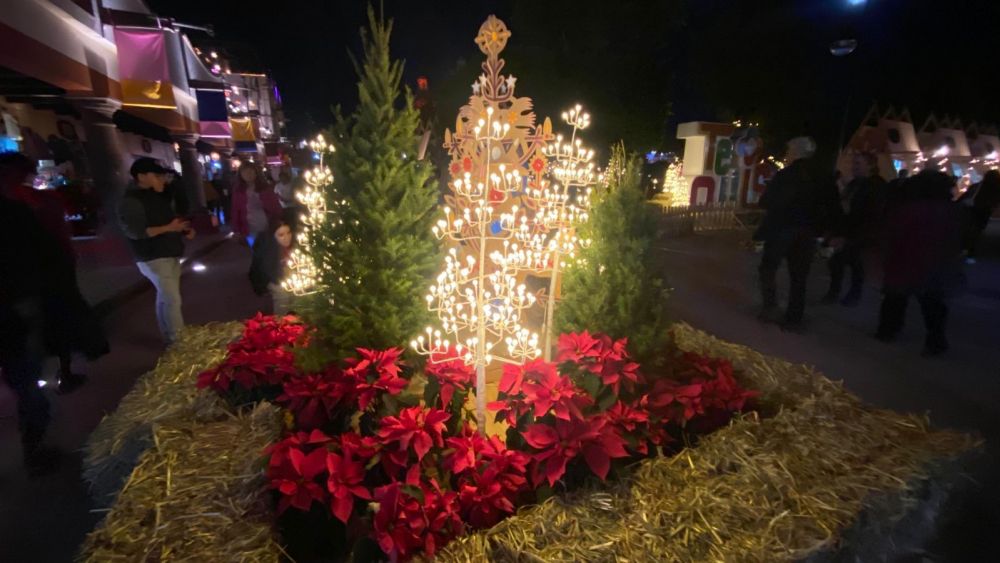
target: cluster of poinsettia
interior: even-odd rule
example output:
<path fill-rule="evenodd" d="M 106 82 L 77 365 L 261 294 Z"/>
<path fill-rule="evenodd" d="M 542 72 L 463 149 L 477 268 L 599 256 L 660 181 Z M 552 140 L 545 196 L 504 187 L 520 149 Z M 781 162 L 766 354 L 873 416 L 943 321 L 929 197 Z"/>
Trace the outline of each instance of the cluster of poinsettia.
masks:
<path fill-rule="evenodd" d="M 533 485 L 537 487 L 546 483 L 551 487 L 564 478 L 568 468 L 584 466 L 603 480 L 607 477 L 615 459 L 629 459 L 646 456 L 674 441 L 693 426 L 704 432 L 726 423 L 733 413 L 742 410 L 757 393 L 742 388 L 735 380 L 730 362 L 688 353 L 679 353 L 670 359 L 670 377 L 642 374 L 639 365 L 628 356 L 626 339 L 614 341 L 605 335 L 592 335 L 586 332 L 561 335 L 559 340 L 557 362 L 532 361 L 521 366 L 506 366 L 499 387 L 499 400 L 490 405 L 508 425 L 508 445 L 522 445 L 532 458 L 530 466 Z"/>
<path fill-rule="evenodd" d="M 197 387 L 211 389 L 223 395 L 244 394 L 263 391 L 270 392 L 278 390 L 285 381 L 299 374 L 299 370 L 295 366 L 292 346 L 301 340 L 306 328 L 293 316 L 276 317 L 258 314 L 244 323 L 244 330 L 240 338 L 228 345 L 226 357 L 220 365 L 199 374 Z"/>
<path fill-rule="evenodd" d="M 449 540 L 471 528 L 489 527 L 513 512 L 530 490 L 527 475 L 529 455 L 509 448 L 499 437 L 484 437 L 467 421 L 465 406 L 475 373 L 459 361 L 428 365 L 422 396 L 410 389 L 411 381 L 401 376 L 405 367 L 398 349 L 379 351 L 359 349 L 357 357 L 317 374 L 306 374 L 287 380 L 277 402 L 287 407 L 299 429 L 269 449 L 268 479 L 280 496 L 279 513 L 291 508 L 309 512 L 315 505 L 328 506 L 332 516 L 356 529 L 369 529 L 381 549 L 392 558 L 405 559 L 419 552 L 431 555 Z"/>
<path fill-rule="evenodd" d="M 689 424 L 708 430 L 743 408 L 754 394 L 738 386 L 729 363 L 691 354 L 676 354 L 669 378 L 644 374 L 627 353 L 626 342 L 584 332 L 560 337 L 558 361 L 504 366 L 499 400 L 489 406 L 509 426 L 507 439 L 483 435 L 474 427 L 468 406 L 475 372 L 460 361 L 431 362 L 419 373 L 402 361 L 400 350 L 357 350 L 357 355 L 316 373 L 302 373 L 289 358 L 304 331 L 293 318 L 277 319 L 258 317 L 249 321 L 243 339 L 232 345 L 225 363 L 199 377 L 199 385 L 231 396 L 234 385 L 253 395 L 255 386 L 278 387 L 280 391 L 256 395 L 273 400 L 288 410 L 291 423 L 288 435 L 268 449 L 268 480 L 278 497 L 278 511 L 323 512 L 345 524 L 345 543 L 371 537 L 391 560 L 404 560 L 418 554 L 431 556 L 449 540 L 472 529 L 488 528 L 514 512 L 519 505 L 537 499 L 538 490 L 571 485 L 591 472 L 604 480 L 616 462 L 648 455 L 677 438 Z"/>

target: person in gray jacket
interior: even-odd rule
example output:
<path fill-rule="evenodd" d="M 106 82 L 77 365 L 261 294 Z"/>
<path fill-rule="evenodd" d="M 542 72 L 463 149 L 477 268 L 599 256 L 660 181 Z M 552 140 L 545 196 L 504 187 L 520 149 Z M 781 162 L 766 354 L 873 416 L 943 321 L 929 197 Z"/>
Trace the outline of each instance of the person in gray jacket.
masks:
<path fill-rule="evenodd" d="M 188 221 L 177 215 L 170 198 L 163 196 L 168 170 L 151 158 L 141 157 L 133 163 L 130 170 L 132 180 L 119 207 L 119 219 L 140 271 L 156 288 L 156 314 L 160 332 L 169 345 L 177 339 L 180 329 L 184 326 L 180 288 L 181 266 L 180 260 L 184 249 L 184 238 L 192 239 L 195 234 Z"/>

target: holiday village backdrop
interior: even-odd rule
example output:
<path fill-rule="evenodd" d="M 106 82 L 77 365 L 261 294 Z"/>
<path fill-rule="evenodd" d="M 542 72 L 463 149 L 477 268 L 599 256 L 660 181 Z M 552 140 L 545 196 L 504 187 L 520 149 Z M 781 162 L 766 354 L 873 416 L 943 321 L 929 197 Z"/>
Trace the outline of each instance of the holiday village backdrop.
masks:
<path fill-rule="evenodd" d="M 972 437 L 930 429 L 925 419 L 872 409 L 814 371 L 759 354 L 665 319 L 662 305 L 668 294 L 650 258 L 658 221 L 640 186 L 640 163 L 618 144 L 601 171 L 583 140 L 592 117 L 577 104 L 557 121 L 538 120 L 500 56 L 512 35 L 502 21 L 490 16 L 474 40 L 486 59 L 471 96 L 444 137 L 450 182 L 442 194 L 430 163 L 419 158 L 418 113 L 400 84 L 402 64 L 389 55 L 391 26 L 370 13 L 359 70 L 359 107 L 312 145 L 323 157 L 300 198 L 306 209 L 284 287 L 297 294 L 296 317 L 257 317 L 238 324 L 191 327 L 91 435 L 84 469 L 96 499 L 110 508 L 83 548 L 81 560 L 399 561 L 417 558 L 451 561 L 782 560 L 900 552 L 924 541 L 962 454 L 976 445 Z"/>

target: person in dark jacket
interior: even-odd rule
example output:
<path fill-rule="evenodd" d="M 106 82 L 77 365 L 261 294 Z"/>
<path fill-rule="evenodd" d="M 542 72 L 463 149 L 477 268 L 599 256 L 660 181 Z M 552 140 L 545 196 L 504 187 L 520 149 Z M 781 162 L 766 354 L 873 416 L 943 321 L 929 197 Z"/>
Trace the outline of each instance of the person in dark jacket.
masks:
<path fill-rule="evenodd" d="M 984 176 L 981 182 L 970 188 L 960 200 L 963 210 L 963 249 L 968 263 L 972 264 L 976 262 L 976 248 L 995 210 L 1000 204 L 1000 171 L 990 170 Z"/>
<path fill-rule="evenodd" d="M 193 238 L 194 232 L 188 221 L 178 216 L 171 199 L 163 196 L 168 170 L 151 158 L 141 157 L 134 162 L 130 170 L 133 181 L 127 190 L 119 207 L 119 218 L 122 229 L 128 240 L 140 272 L 151 281 L 156 289 L 156 314 L 160 332 L 168 344 L 174 343 L 184 325 L 182 312 L 180 286 L 181 268 L 180 259 L 183 254 L 184 246 L 183 238 Z"/>
<path fill-rule="evenodd" d="M 807 279 L 818 236 L 827 232 L 838 219 L 840 212 L 837 190 L 831 174 L 818 170 L 811 158 L 815 152 L 815 144 L 811 138 L 799 137 L 789 141 L 786 160 L 789 164 L 770 181 L 760 201 L 760 205 L 766 212 L 754 237 L 765 244 L 759 270 L 759 275 L 763 309 L 759 317 L 766 322 L 779 321 L 776 285 L 776 275 L 781 263 L 787 261 L 790 280 L 788 304 L 781 325 L 788 330 L 801 330 L 804 312 Z"/>
<path fill-rule="evenodd" d="M 273 315 L 286 315 L 289 311 L 290 294 L 282 288 L 281 283 L 285 276 L 287 262 L 292 249 L 293 239 L 293 233 L 289 224 L 281 221 L 270 236 L 260 236 L 254 241 L 252 261 L 249 276 L 253 289 L 257 295 L 271 294 L 273 303 Z"/>
<path fill-rule="evenodd" d="M 49 402 L 38 384 L 45 355 L 45 326 L 54 320 L 46 314 L 47 304 L 54 298 L 59 299 L 70 290 L 62 249 L 38 220 L 33 211 L 23 203 L 0 197 L 0 374 L 17 398 L 18 421 L 22 444 L 22 456 L 30 474 L 37 474 L 53 468 L 57 456 L 41 447 L 50 419 Z"/>
<path fill-rule="evenodd" d="M 836 230 L 837 236 L 842 242 L 829 260 L 830 286 L 822 302 L 830 304 L 839 302 L 846 306 L 855 306 L 861 299 L 865 277 L 863 262 L 864 252 L 875 244 L 877 230 L 881 221 L 886 195 L 886 183 L 878 174 L 875 158 L 870 154 L 857 154 L 852 161 L 852 178 L 841 194 L 841 206 L 844 212 L 841 223 Z M 842 284 L 846 268 L 851 270 L 850 286 L 846 295 L 841 299 Z"/>
<path fill-rule="evenodd" d="M 36 190 L 31 184 L 35 171 L 34 163 L 21 153 L 2 153 L 0 157 L 0 196 L 24 204 L 33 214 L 50 238 L 56 242 L 61 252 L 52 266 L 59 273 L 64 291 L 49 293 L 44 302 L 44 312 L 46 317 L 44 338 L 45 350 L 48 354 L 58 356 L 60 363 L 58 390 L 63 393 L 70 392 L 84 383 L 87 377 L 71 372 L 73 353 L 81 353 L 92 360 L 109 352 L 108 343 L 96 314 L 83 297 L 79 289 L 75 268 L 76 259 L 71 240 L 71 234 L 65 219 L 65 208 L 61 199 L 54 191 Z"/>
<path fill-rule="evenodd" d="M 948 348 L 945 330 L 948 311 L 946 300 L 948 294 L 959 286 L 962 280 L 960 247 L 961 231 L 960 209 L 952 200 L 955 179 L 929 166 L 908 180 L 903 185 L 903 199 L 890 210 L 885 231 L 885 253 L 883 297 L 876 338 L 886 342 L 894 340 L 902 329 L 907 305 L 910 297 L 915 295 L 921 307 L 927 332 L 924 347 L 924 356 L 934 356 L 944 353 Z"/>

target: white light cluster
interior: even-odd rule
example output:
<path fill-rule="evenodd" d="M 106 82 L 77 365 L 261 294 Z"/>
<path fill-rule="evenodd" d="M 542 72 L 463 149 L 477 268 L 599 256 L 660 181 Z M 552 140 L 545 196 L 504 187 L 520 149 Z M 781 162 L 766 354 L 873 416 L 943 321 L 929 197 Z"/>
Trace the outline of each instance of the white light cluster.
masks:
<path fill-rule="evenodd" d="M 330 219 L 327 216 L 335 214 L 328 209 L 326 192 L 333 182 L 333 174 L 323 161 L 325 153 L 335 151 L 334 147 L 326 142 L 322 135 L 309 142 L 309 147 L 320 155 L 320 162 L 312 171 L 306 171 L 303 175 L 306 187 L 295 195 L 304 208 L 304 212 L 300 216 L 300 230 L 296 237 L 297 244 L 292 250 L 288 259 L 285 278 L 281 283 L 282 288 L 298 296 L 306 295 L 315 292 L 319 279 L 319 270 L 309 251 L 313 231 Z"/>
<path fill-rule="evenodd" d="M 450 249 L 445 260 L 445 266 L 426 296 L 428 308 L 437 315 L 441 323 L 439 331 L 428 327 L 423 335 L 411 341 L 412 348 L 436 362 L 458 359 L 481 370 L 494 360 L 509 363 L 521 363 L 539 357 L 538 336 L 522 326 L 524 311 L 535 303 L 536 298 L 516 277 L 516 273 L 540 262 L 535 250 L 522 244 L 532 224 L 521 207 L 514 205 L 507 211 L 500 211 L 501 206 L 522 189 L 523 179 L 519 171 L 493 162 L 493 148 L 502 143 L 510 131 L 510 125 L 497 119 L 495 108 L 491 105 L 486 108 L 486 115 L 472 130 L 478 152 L 486 158 L 478 179 L 468 172 L 451 184 L 458 208 L 443 207 L 444 217 L 431 229 L 438 239 L 448 238 L 461 244 Z"/>
<path fill-rule="evenodd" d="M 578 133 L 590 126 L 590 115 L 579 105 L 562 113 L 562 120 L 572 128 L 568 142 L 560 135 L 541 150 L 548 160 L 549 180 L 538 178 L 535 187 L 527 190 L 526 197 L 536 209 L 535 222 L 536 228 L 530 231 L 520 231 L 518 239 L 531 255 L 540 259 L 536 266 L 550 273 L 550 286 L 545 318 L 545 341 L 543 349 L 548 360 L 551 350 L 553 334 L 552 320 L 554 315 L 555 293 L 560 272 L 567 264 L 566 259 L 575 260 L 578 249 L 588 247 L 591 241 L 577 237 L 576 227 L 589 219 L 592 192 L 595 185 L 603 180 L 593 163 L 594 151 L 584 147 Z"/>

